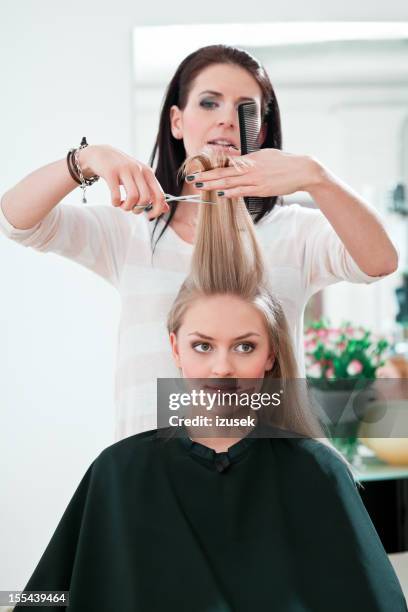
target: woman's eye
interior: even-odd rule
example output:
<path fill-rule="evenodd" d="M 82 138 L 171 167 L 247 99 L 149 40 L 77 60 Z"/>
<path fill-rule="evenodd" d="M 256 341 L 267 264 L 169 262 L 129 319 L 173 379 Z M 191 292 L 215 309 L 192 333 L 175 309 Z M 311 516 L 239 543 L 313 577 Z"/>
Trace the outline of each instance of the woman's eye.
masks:
<path fill-rule="evenodd" d="M 207 343 L 197 343 L 199 344 L 194 344 L 193 347 L 195 350 L 199 348 L 197 347 L 209 347 L 211 346 Z M 208 350 L 199 350 L 196 352 L 208 352 Z"/>
<path fill-rule="evenodd" d="M 255 347 L 253 344 L 249 343 L 242 343 L 239 345 L 237 346 L 246 347 L 250 349 L 248 350 L 239 351 L 237 352 L 242 352 L 246 353 L 253 352 L 253 351 Z"/>
<path fill-rule="evenodd" d="M 199 105 L 205 108 L 212 108 L 214 107 L 210 105 L 215 105 L 217 104 L 213 101 L 207 100 L 202 100 Z"/>

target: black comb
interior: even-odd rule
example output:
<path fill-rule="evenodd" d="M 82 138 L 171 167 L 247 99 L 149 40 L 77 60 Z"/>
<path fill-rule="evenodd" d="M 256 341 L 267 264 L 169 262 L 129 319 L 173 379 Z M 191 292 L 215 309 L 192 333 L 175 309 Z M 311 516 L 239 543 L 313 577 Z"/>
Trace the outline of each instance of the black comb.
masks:
<path fill-rule="evenodd" d="M 244 102 L 238 105 L 238 112 L 241 147 L 241 155 L 243 155 L 260 150 L 261 146 L 259 141 L 261 128 L 261 122 L 255 102 Z M 264 209 L 265 202 L 269 201 L 269 198 L 259 197 L 245 196 L 244 199 L 249 212 L 253 214 L 260 212 Z"/>

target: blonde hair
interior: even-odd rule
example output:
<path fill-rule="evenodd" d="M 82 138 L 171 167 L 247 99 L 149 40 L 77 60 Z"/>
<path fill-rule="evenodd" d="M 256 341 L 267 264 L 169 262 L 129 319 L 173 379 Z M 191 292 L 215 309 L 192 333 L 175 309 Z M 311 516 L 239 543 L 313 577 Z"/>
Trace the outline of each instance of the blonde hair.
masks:
<path fill-rule="evenodd" d="M 295 379 L 300 379 L 287 321 L 281 305 L 271 290 L 261 248 L 256 235 L 253 222 L 242 198 L 219 198 L 214 191 L 203 191 L 202 199 L 217 202 L 218 205 L 201 205 L 198 215 L 198 222 L 190 272 L 181 286 L 167 318 L 167 332 L 177 334 L 186 312 L 193 302 L 204 297 L 227 294 L 236 296 L 255 307 L 263 316 L 270 347 L 275 356 L 274 367 L 265 373 L 265 380 L 279 378 L 285 388 L 284 409 L 266 416 L 269 423 L 300 436 L 313 438 L 328 447 L 344 462 L 355 480 L 352 466 L 328 439 L 313 412 L 304 408 L 310 404 L 300 392 Z M 242 159 L 236 160 L 222 151 L 216 151 L 205 148 L 198 154 L 185 159 L 178 173 L 183 175 L 233 165 L 238 169 L 246 164 Z M 302 390 L 306 389 L 305 381 L 300 381 Z"/>

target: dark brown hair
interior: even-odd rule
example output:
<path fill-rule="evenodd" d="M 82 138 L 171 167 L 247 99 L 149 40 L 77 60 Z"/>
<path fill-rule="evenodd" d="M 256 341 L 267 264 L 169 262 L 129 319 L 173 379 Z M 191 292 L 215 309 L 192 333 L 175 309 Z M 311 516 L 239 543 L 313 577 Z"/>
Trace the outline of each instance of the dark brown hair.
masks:
<path fill-rule="evenodd" d="M 261 118 L 262 124 L 266 124 L 266 133 L 262 148 L 282 148 L 281 122 L 278 104 L 272 85 L 265 69 L 258 61 L 247 52 L 235 47 L 219 44 L 200 48 L 186 57 L 178 67 L 166 90 L 160 116 L 158 132 L 149 163 L 153 169 L 157 156 L 157 163 L 155 168 L 155 175 L 165 193 L 180 195 L 183 185 L 183 178 L 178 175 L 178 171 L 187 156 L 182 139 L 178 140 L 173 137 L 170 127 L 170 110 L 173 105 L 177 105 L 182 111 L 185 107 L 194 80 L 202 70 L 213 64 L 225 64 L 236 65 L 248 71 L 257 82 L 262 92 L 261 109 Z M 272 210 L 279 197 L 273 196 L 265 199 L 265 205 L 263 210 L 255 214 L 253 219 L 255 223 Z M 167 228 L 177 208 L 177 203 L 173 202 L 165 224 L 158 237 L 156 243 Z M 160 216 L 155 223 L 152 240 L 159 221 Z"/>

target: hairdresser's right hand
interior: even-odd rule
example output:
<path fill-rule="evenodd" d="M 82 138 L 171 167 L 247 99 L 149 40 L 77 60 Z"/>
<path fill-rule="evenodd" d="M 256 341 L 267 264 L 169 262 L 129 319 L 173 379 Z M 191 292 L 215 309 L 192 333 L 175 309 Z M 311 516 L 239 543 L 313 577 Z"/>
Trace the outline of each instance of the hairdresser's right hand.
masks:
<path fill-rule="evenodd" d="M 141 162 L 119 150 L 109 145 L 90 145 L 79 151 L 79 163 L 85 177 L 97 175 L 103 178 L 108 185 L 111 192 L 112 205 L 139 214 L 143 209 L 132 210 L 134 206 L 152 203 L 153 207 L 148 214 L 150 220 L 169 210 L 169 206 L 165 200 L 164 192 L 153 171 L 149 166 Z M 121 199 L 120 185 L 122 185 L 126 193 L 126 200 Z"/>

